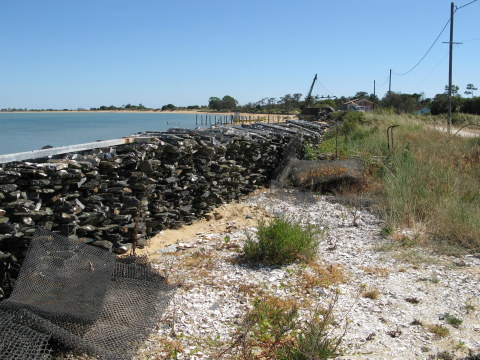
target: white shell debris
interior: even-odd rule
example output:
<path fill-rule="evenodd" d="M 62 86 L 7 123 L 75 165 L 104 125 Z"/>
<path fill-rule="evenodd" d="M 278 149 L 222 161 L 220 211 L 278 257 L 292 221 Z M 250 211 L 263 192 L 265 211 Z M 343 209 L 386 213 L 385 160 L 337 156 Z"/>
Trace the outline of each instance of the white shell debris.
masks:
<path fill-rule="evenodd" d="M 310 291 L 298 291 L 299 273 L 306 267 L 298 264 L 275 268 L 260 266 L 255 268 L 238 265 L 234 261 L 249 229 L 236 229 L 228 234 L 228 244 L 224 234 L 201 235 L 198 240 L 188 244 L 177 244 L 178 250 L 175 254 L 165 254 L 157 265 L 171 282 L 181 284 L 159 322 L 158 329 L 139 352 L 138 359 L 168 359 L 174 342 L 182 350 L 176 355 L 178 359 L 213 359 L 230 344 L 237 328 L 256 295 L 247 289 L 255 289 L 274 296 L 294 299 L 301 303 L 312 300 L 326 303 L 334 291 L 341 290 L 335 313 L 338 319 L 344 319 L 347 313 L 349 325 L 342 344 L 345 351 L 341 359 L 425 359 L 442 351 L 467 356 L 469 351 L 480 352 L 480 259 L 474 256 L 452 257 L 434 254 L 420 247 L 406 248 L 397 247 L 386 252 L 378 249 L 387 246 L 389 241 L 381 236 L 382 221 L 367 211 L 355 209 L 328 202 L 321 196 L 306 195 L 294 190 L 271 190 L 246 199 L 245 203 L 261 206 L 273 214 L 290 216 L 306 223 L 317 224 L 327 230 L 319 248 L 317 262 L 323 266 L 333 265 L 342 267 L 347 278 L 346 282 Z M 443 339 L 437 339 L 426 327 L 430 325 L 445 325 L 451 334 Z M 464 321 L 458 328 L 448 325 L 441 317 L 448 313 Z M 362 289 L 377 289 L 379 296 L 376 300 L 358 295 Z M 420 321 L 423 325 L 411 325 L 414 320 Z M 220 358 L 229 359 L 228 351 Z M 402 235 L 407 236 L 411 231 L 405 231 Z"/>

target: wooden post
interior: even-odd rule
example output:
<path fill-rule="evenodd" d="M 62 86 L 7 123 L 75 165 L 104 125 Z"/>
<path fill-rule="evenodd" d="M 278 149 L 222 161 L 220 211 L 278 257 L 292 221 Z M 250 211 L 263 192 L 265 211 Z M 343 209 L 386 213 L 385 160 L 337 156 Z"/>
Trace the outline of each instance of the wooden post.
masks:
<path fill-rule="evenodd" d="M 455 9 L 453 1 L 451 4 L 450 27 L 450 31 L 449 54 L 449 86 L 448 84 L 449 89 L 448 96 L 449 94 L 448 100 L 449 98 L 448 107 L 448 125 L 447 127 L 449 135 L 451 133 L 452 121 L 452 66 L 453 44 L 453 31 L 454 15 Z"/>

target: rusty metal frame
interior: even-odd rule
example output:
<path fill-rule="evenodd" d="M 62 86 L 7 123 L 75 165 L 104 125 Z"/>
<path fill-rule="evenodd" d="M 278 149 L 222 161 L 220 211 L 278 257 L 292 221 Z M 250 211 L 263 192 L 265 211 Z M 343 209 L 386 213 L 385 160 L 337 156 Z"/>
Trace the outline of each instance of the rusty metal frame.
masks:
<path fill-rule="evenodd" d="M 393 125 L 388 127 L 386 132 L 387 134 L 387 140 L 388 148 L 389 150 L 393 150 L 394 141 L 393 134 L 393 130 L 394 128 L 400 126 L 398 125 Z"/>

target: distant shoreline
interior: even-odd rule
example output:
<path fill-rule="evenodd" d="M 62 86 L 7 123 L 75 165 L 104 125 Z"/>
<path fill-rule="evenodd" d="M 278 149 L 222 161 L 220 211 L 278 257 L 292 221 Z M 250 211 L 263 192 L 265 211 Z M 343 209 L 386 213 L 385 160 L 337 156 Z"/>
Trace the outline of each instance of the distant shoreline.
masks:
<path fill-rule="evenodd" d="M 0 112 L 0 114 L 5 113 L 5 114 L 26 113 L 91 113 L 136 113 L 143 114 L 141 113 L 156 114 L 188 114 L 213 115 L 232 115 L 237 114 L 241 116 L 248 116 L 267 117 L 272 116 L 292 117 L 296 118 L 296 115 L 279 114 L 257 113 L 248 113 L 226 112 L 213 112 L 193 110 L 182 110 L 166 111 L 144 110 L 52 110 L 44 110 L 32 111 L 26 110 L 28 111 L 4 111 Z"/>

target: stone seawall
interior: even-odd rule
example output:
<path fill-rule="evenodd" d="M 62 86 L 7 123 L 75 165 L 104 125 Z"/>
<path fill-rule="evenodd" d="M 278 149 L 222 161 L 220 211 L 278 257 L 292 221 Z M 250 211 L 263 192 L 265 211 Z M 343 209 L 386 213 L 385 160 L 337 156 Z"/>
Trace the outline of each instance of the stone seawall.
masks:
<path fill-rule="evenodd" d="M 143 133 L 138 135 L 133 143 L 33 160 L 0 164 L 0 266 L 6 267 L 8 262 L 23 257 L 30 238 L 36 227 L 45 228 L 72 238 L 120 253 L 128 252 L 134 239 L 141 246 L 146 239 L 165 228 L 175 228 L 200 218 L 222 203 L 230 201 L 268 184 L 272 174 L 282 158 L 285 146 L 298 133 L 305 139 L 320 140 L 325 125 L 298 121 L 292 121 L 279 125 L 257 123 L 247 126 L 216 126 L 202 130 L 172 129 L 164 133 Z"/>

